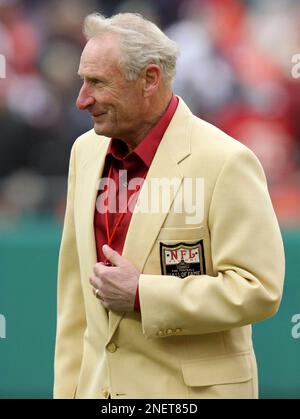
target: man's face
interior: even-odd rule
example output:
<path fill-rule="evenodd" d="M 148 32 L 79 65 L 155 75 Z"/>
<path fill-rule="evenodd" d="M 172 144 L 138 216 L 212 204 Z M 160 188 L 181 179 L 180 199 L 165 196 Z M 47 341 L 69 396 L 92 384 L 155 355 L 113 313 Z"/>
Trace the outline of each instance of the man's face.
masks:
<path fill-rule="evenodd" d="M 133 135 L 137 131 L 142 120 L 144 99 L 143 99 L 142 82 L 140 78 L 137 81 L 131 82 L 126 81 L 118 65 L 119 57 L 118 37 L 111 35 L 103 35 L 91 39 L 86 45 L 82 54 L 78 73 L 83 80 L 83 84 L 76 102 L 77 107 L 82 110 L 88 110 L 92 115 L 94 122 L 94 129 L 97 134 L 116 138 L 125 139 Z"/>

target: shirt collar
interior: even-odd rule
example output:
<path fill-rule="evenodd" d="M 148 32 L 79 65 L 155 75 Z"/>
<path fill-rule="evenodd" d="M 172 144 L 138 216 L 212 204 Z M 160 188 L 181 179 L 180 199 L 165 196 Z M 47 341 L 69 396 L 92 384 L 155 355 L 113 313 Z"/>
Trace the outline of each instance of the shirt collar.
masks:
<path fill-rule="evenodd" d="M 122 140 L 113 138 L 110 143 L 107 153 L 107 155 L 110 155 L 117 160 L 122 161 L 126 161 L 136 157 L 137 156 L 143 161 L 145 165 L 149 168 L 151 164 L 157 149 L 164 134 L 171 121 L 176 110 L 178 105 L 178 98 L 173 94 L 169 104 L 166 110 L 154 127 L 152 127 L 145 137 L 130 153 L 126 154 L 127 150 L 127 146 Z"/>

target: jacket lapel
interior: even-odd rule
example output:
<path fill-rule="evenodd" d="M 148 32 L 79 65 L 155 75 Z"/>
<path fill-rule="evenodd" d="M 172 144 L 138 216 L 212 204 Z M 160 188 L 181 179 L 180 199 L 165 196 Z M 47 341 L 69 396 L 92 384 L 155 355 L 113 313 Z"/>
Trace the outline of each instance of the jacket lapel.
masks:
<path fill-rule="evenodd" d="M 92 150 L 88 155 L 88 159 L 83 164 L 81 172 L 84 173 L 84 180 L 82 184 L 82 190 L 80 195 L 83 197 L 80 206 L 82 209 L 82 219 L 80 224 L 82 227 L 81 236 L 85 251 L 85 259 L 87 262 L 87 266 L 91 267 L 91 270 L 97 262 L 97 257 L 94 228 L 94 223 L 95 205 L 99 188 L 99 184 L 102 174 L 109 141 L 105 142 L 100 138 L 93 134 L 92 143 Z"/>
<path fill-rule="evenodd" d="M 153 160 L 142 188 L 134 211 L 131 220 L 127 234 L 123 250 L 123 256 L 132 261 L 138 269 L 142 272 L 144 266 L 148 256 L 159 232 L 182 181 L 183 175 L 180 170 L 179 163 L 190 154 L 190 134 L 192 115 L 188 108 L 180 98 L 178 107 L 170 124 L 161 142 Z M 157 180 L 164 179 L 171 182 L 173 186 L 170 190 L 170 198 L 166 204 L 163 212 L 151 212 L 151 204 L 156 203 L 151 200 L 151 184 Z M 125 313 L 123 312 L 115 312 L 109 311 L 109 339 L 111 338 Z M 143 209 L 143 211 L 135 211 L 139 208 Z M 143 212 L 147 208 L 148 212 Z"/>

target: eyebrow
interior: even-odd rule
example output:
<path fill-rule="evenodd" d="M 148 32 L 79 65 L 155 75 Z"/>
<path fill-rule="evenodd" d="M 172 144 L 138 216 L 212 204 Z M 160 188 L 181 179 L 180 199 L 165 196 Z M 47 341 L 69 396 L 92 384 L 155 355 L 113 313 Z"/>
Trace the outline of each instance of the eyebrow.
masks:
<path fill-rule="evenodd" d="M 84 78 L 88 81 L 92 82 L 94 81 L 105 82 L 105 80 L 99 77 L 95 76 L 83 76 L 82 74 L 78 73 L 77 72 L 78 77 L 82 80 L 84 80 Z"/>

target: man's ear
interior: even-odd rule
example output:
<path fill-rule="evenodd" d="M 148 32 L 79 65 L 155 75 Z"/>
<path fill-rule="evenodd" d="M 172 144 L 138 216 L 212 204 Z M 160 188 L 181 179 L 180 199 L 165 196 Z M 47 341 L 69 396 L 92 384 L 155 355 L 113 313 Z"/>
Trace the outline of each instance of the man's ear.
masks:
<path fill-rule="evenodd" d="M 155 93 L 159 87 L 161 81 L 162 73 L 161 75 L 161 70 L 159 66 L 155 64 L 149 64 L 144 70 L 144 97 L 148 97 Z"/>

